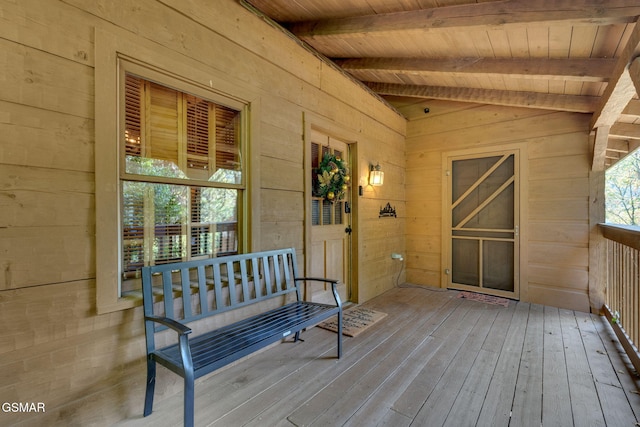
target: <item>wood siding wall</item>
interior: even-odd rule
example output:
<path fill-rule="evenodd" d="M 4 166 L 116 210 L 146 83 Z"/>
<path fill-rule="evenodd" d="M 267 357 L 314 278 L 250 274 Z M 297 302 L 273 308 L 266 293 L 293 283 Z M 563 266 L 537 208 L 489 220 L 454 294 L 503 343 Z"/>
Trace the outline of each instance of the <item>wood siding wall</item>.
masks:
<path fill-rule="evenodd" d="M 589 240 L 589 180 L 588 115 L 437 101 L 425 103 L 407 104 L 402 110 L 409 118 L 407 133 L 407 172 L 406 176 L 407 216 L 407 281 L 425 285 L 440 286 L 441 280 L 442 156 L 443 152 L 474 148 L 497 150 L 508 144 L 526 143 L 522 179 L 529 198 L 520 202 L 524 221 L 521 225 L 521 255 L 524 259 L 524 267 L 521 273 L 520 300 L 589 312 L 588 283 Z M 430 113 L 424 114 L 424 107 L 429 107 Z"/>
<path fill-rule="evenodd" d="M 252 129 L 252 148 L 259 150 L 259 197 L 252 207 L 254 251 L 295 245 L 302 252 L 304 239 L 304 204 L 303 117 L 318 117 L 325 125 L 356 136 L 357 154 L 354 184 L 366 181 L 369 163 L 379 161 L 385 171 L 385 185 L 374 190 L 368 187 L 358 200 L 357 249 L 359 256 L 356 267 L 360 303 L 392 287 L 397 274 L 389 254 L 405 248 L 404 219 L 377 219 L 378 209 L 389 201 L 404 217 L 405 119 L 370 93 L 312 55 L 280 31 L 262 21 L 233 0 L 127 0 L 111 1 L 75 0 L 0 0 L 0 205 L 0 325 L 0 394 L 2 402 L 44 402 L 47 413 L 13 414 L 0 412 L 0 424 L 7 425 L 20 421 L 42 425 L 74 425 L 109 424 L 123 418 L 141 416 L 145 378 L 143 325 L 140 307 L 102 315 L 96 315 L 95 242 L 94 111 L 96 102 L 94 90 L 94 30 L 120 34 L 170 50 L 174 56 L 198 60 L 202 70 L 226 81 L 226 87 L 259 100 L 259 129 Z M 155 402 L 182 389 L 179 378 L 160 369 Z"/>

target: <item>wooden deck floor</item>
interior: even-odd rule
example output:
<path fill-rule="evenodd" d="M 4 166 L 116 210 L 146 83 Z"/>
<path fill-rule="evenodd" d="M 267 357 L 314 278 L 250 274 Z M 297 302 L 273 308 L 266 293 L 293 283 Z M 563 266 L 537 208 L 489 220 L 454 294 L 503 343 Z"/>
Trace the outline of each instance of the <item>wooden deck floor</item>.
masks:
<path fill-rule="evenodd" d="M 512 302 L 506 307 L 457 298 L 458 292 L 400 287 L 368 302 L 364 306 L 388 313 L 386 318 L 355 338 L 345 337 L 343 359 L 335 359 L 335 334 L 316 327 L 302 335 L 306 342 L 278 345 L 196 383 L 196 425 L 201 426 L 429 426 L 635 426 L 640 416 L 640 381 L 633 373 L 609 326 L 599 316 L 542 306 Z M 156 402 L 152 416 L 127 420 L 123 425 L 175 426 L 182 423 L 182 393 Z"/>

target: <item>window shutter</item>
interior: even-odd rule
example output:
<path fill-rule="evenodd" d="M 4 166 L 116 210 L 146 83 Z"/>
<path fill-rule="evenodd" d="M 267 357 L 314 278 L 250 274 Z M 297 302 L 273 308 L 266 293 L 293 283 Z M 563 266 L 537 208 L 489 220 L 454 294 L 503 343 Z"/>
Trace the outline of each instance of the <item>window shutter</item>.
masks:
<path fill-rule="evenodd" d="M 320 145 L 316 143 L 311 143 L 311 167 L 314 169 L 319 167 L 320 161 Z"/>
<path fill-rule="evenodd" d="M 186 256 L 184 232 L 186 216 L 187 187 L 161 184 L 157 184 L 153 186 L 154 194 L 154 218 L 155 222 L 154 239 L 154 256 L 155 264 L 161 264 L 180 261 Z"/>
<path fill-rule="evenodd" d="M 123 274 L 125 278 L 135 276 L 136 271 L 143 267 L 145 259 L 144 252 L 144 184 L 129 182 L 123 182 L 122 232 L 122 240 Z"/>
<path fill-rule="evenodd" d="M 122 214 L 122 273 L 125 278 L 134 277 L 136 273 L 144 264 L 144 200 L 142 191 L 136 191 L 131 187 L 136 187 L 136 183 L 124 182 L 123 187 Z M 143 88 L 143 80 L 128 73 L 125 78 L 125 121 L 124 136 L 125 156 L 131 156 L 140 157 L 142 154 L 141 95 Z"/>
<path fill-rule="evenodd" d="M 216 159 L 216 168 L 221 169 L 236 170 L 240 170 L 239 154 L 237 133 L 239 112 L 220 105 L 215 105 L 215 125 Z"/>
<path fill-rule="evenodd" d="M 187 166 L 189 169 L 202 170 L 209 170 L 209 146 L 210 142 L 209 133 L 209 122 L 210 102 L 192 95 L 185 95 L 187 116 Z M 207 174 L 203 179 L 209 179 Z"/>
<path fill-rule="evenodd" d="M 203 211 L 203 205 L 202 201 L 203 189 L 199 187 L 191 187 L 191 257 L 210 256 L 213 252 L 213 237 L 211 228 L 211 224 L 206 223 L 205 213 Z"/>
<path fill-rule="evenodd" d="M 150 138 L 147 157 L 153 157 L 154 159 L 167 160 L 179 166 L 179 145 L 180 137 L 178 105 L 179 93 L 175 90 L 150 82 L 150 121 L 151 125 L 150 134 Z"/>
<path fill-rule="evenodd" d="M 131 156 L 141 156 L 141 100 L 142 80 L 134 76 L 127 74 L 125 84 L 125 133 L 124 137 L 125 141 L 125 154 Z"/>

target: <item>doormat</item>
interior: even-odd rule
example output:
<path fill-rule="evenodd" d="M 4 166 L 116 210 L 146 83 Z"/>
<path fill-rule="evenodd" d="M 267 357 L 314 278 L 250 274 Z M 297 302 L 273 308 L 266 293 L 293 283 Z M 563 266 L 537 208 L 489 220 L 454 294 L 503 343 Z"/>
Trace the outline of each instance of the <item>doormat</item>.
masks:
<path fill-rule="evenodd" d="M 343 312 L 343 335 L 354 337 L 358 335 L 388 315 L 385 313 L 359 307 L 347 310 Z M 337 333 L 338 326 L 337 323 L 337 319 L 333 320 L 327 320 L 317 325 L 320 327 Z"/>
<path fill-rule="evenodd" d="M 456 297 L 466 299 L 497 305 L 501 305 L 508 308 L 509 303 L 509 299 L 488 295 L 472 292 L 462 291 Z"/>

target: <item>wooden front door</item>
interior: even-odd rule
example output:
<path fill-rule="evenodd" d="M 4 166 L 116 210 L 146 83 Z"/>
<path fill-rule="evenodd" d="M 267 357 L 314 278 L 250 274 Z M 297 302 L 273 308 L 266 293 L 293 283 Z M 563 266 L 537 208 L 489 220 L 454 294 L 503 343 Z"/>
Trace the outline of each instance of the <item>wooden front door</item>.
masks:
<path fill-rule="evenodd" d="M 447 287 L 456 289 L 467 290 L 518 299 L 519 292 L 519 151 L 515 151 L 447 157 L 447 194 L 444 219 L 446 224 L 444 240 L 449 246 L 443 254 L 447 259 L 444 277 Z"/>
<path fill-rule="evenodd" d="M 335 193 L 333 199 L 329 200 L 314 193 L 311 198 L 311 252 L 310 275 L 314 277 L 322 277 L 340 279 L 339 293 L 344 302 L 350 299 L 350 247 L 351 241 L 350 237 L 351 219 L 350 211 L 351 201 L 351 185 L 349 185 L 343 195 Z M 317 169 L 326 154 L 332 155 L 339 159 L 346 168 L 349 164 L 349 147 L 346 143 L 314 130 L 311 136 L 311 162 L 312 186 L 318 186 Z M 329 286 L 316 286 L 312 289 L 307 289 L 307 298 L 319 302 L 333 302 Z"/>

